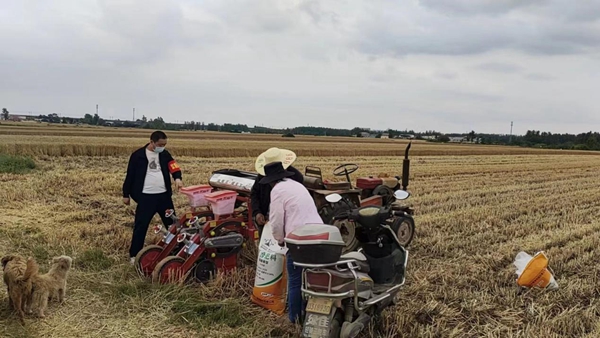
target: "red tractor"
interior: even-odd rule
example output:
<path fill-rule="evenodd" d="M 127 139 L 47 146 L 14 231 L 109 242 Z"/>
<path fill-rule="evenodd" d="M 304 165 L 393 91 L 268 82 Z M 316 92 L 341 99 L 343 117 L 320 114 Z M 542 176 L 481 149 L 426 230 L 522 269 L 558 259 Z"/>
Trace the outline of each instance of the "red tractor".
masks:
<path fill-rule="evenodd" d="M 201 230 L 193 234 L 189 232 L 180 232 L 176 237 L 176 242 L 183 245 L 177 253 L 165 257 L 157 263 L 152 273 L 153 282 L 166 283 L 174 279 L 179 280 L 183 277 L 191 277 L 198 282 L 205 282 L 213 278 L 217 271 L 230 271 L 239 266 L 240 258 L 240 252 L 249 242 L 253 242 L 258 239 L 258 232 L 253 223 L 250 202 L 250 191 L 256 175 L 232 169 L 226 169 L 213 172 L 209 181 L 210 185 L 218 190 L 205 196 L 210 203 L 212 217 L 201 226 Z"/>
<path fill-rule="evenodd" d="M 410 162 L 408 155 L 411 143 L 406 146 L 402 169 L 402 176 L 388 177 L 375 177 L 371 176 L 358 178 L 354 187 L 349 175 L 360 168 L 355 164 L 343 164 L 335 168 L 333 172 L 333 176 L 346 176 L 346 182 L 333 182 L 323 179 L 321 169 L 317 167 L 307 166 L 305 170 L 304 184 L 311 193 L 324 223 L 334 225 L 339 228 L 346 245 L 344 253 L 354 250 L 358 244 L 355 238 L 355 225 L 353 221 L 344 220 L 342 221 L 334 220 L 334 216 L 346 211 L 356 208 L 369 205 L 380 206 L 388 206 L 393 205 L 395 209 L 403 210 L 408 216 L 396 221 L 394 227 L 401 242 L 407 245 L 412 240 L 415 226 L 412 218 L 413 210 L 406 206 L 397 205 L 394 195 L 394 191 L 401 189 L 406 191 L 409 181 L 409 174 Z M 334 205 L 328 202 L 325 197 L 335 193 L 341 195 L 347 203 L 339 203 Z"/>

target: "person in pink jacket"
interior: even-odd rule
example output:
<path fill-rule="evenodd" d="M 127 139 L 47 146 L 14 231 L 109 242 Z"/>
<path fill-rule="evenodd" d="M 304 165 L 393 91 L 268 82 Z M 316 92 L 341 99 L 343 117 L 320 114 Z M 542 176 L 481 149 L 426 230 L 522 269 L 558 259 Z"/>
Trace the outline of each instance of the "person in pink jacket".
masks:
<path fill-rule="evenodd" d="M 314 202 L 310 194 L 304 185 L 288 177 L 295 175 L 285 170 L 281 162 L 274 162 L 264 165 L 265 177 L 260 180 L 260 184 L 269 184 L 272 186 L 269 213 L 269 223 L 271 224 L 273 237 L 277 240 L 278 244 L 283 247 L 285 245 L 284 238 L 298 227 L 307 224 L 323 224 Z M 288 279 L 288 295 L 289 319 L 293 323 L 304 318 L 301 292 L 302 268 L 293 265 L 293 261 L 289 253 L 286 255 Z"/>

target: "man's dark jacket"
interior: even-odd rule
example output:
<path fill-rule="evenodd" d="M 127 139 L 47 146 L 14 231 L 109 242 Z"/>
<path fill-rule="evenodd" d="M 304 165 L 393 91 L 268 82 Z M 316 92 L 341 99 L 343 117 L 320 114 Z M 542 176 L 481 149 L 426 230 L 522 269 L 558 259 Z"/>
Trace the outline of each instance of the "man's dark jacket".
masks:
<path fill-rule="evenodd" d="M 258 174 L 258 175 L 251 190 L 251 199 L 252 213 L 254 216 L 259 213 L 263 214 L 267 219 L 269 215 L 270 196 L 272 188 L 269 184 L 260 184 L 259 182 L 264 176 Z M 294 176 L 290 178 L 302 184 L 303 182 L 303 176 L 298 170 L 291 166 L 289 166 L 286 170 L 294 173 Z"/>
<path fill-rule="evenodd" d="M 143 189 L 148 166 L 148 160 L 146 154 L 147 143 L 146 145 L 132 153 L 129 160 L 126 177 L 123 186 L 123 197 L 127 198 L 131 197 L 135 202 L 139 202 Z M 161 170 L 163 174 L 166 189 L 168 194 L 172 195 L 171 181 L 169 175 L 171 174 L 174 179 L 182 179 L 182 174 L 180 169 L 176 162 L 167 150 L 164 150 L 158 154 Z"/>

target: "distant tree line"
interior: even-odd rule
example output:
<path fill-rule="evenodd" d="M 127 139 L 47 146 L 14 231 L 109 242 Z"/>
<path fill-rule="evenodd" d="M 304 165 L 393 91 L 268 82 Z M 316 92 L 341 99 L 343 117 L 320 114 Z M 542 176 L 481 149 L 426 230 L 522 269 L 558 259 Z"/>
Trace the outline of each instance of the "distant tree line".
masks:
<path fill-rule="evenodd" d="M 308 126 L 280 129 L 258 126 L 250 127 L 245 124 L 233 124 L 229 123 L 221 124 L 187 121 L 183 123 L 167 123 L 161 116 L 154 119 L 148 119 L 144 116 L 136 121 L 104 120 L 97 114 L 85 114 L 83 118 L 60 117 L 58 114 L 39 115 L 37 120 L 50 123 L 79 124 L 164 130 L 213 131 L 237 133 L 279 134 L 289 137 L 296 135 L 331 136 L 346 137 L 363 137 L 363 133 L 378 138 L 385 134 L 391 139 L 401 135 L 410 135 L 417 139 L 426 139 L 432 142 L 450 142 L 452 137 L 462 138 L 468 142 L 492 145 L 505 145 L 527 147 L 558 149 L 593 150 L 600 150 L 600 135 L 597 131 L 578 134 L 555 134 L 533 130 L 528 130 L 525 135 L 512 135 L 477 133 L 473 131 L 464 134 L 456 133 L 446 134 L 432 130 L 428 130 L 424 132 L 416 132 L 412 130 L 402 130 L 390 129 L 383 131 L 372 131 L 367 128 L 356 127 L 352 129 L 331 128 Z M 4 121 L 9 119 L 9 111 L 4 107 L 0 116 Z"/>
<path fill-rule="evenodd" d="M 512 144 L 521 146 L 558 149 L 592 150 L 600 150 L 600 134 L 597 132 L 593 132 L 581 133 L 576 135 L 570 134 L 553 134 L 549 132 L 543 132 L 532 130 L 528 130 L 524 136 L 513 139 Z"/>

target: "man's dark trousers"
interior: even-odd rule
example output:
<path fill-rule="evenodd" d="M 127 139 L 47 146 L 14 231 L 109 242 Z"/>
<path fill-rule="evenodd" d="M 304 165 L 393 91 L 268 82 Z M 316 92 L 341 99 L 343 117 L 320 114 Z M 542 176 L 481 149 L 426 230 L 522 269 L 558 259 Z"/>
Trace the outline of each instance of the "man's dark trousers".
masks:
<path fill-rule="evenodd" d="M 172 224 L 172 220 L 165 217 L 165 211 L 169 209 L 174 209 L 172 198 L 168 192 L 159 194 L 141 194 L 136 208 L 135 219 L 132 242 L 129 253 L 130 253 L 130 257 L 136 257 L 139 251 L 143 248 L 148 228 L 151 221 L 155 214 L 158 212 L 166 228 Z"/>

